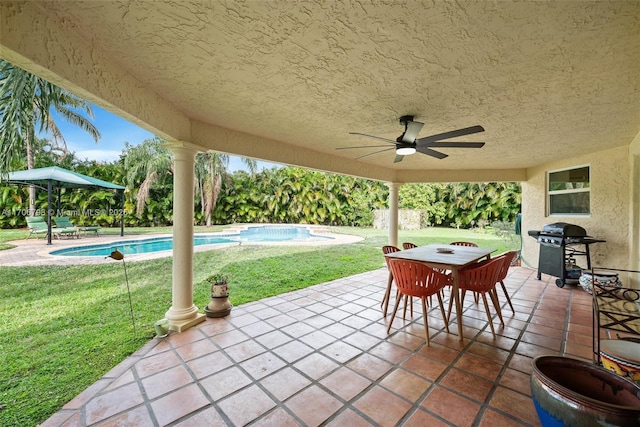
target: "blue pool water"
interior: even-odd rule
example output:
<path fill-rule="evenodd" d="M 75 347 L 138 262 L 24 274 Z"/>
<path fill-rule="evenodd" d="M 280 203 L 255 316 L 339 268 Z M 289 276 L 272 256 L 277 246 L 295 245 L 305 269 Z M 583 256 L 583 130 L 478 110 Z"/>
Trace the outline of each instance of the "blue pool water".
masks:
<path fill-rule="evenodd" d="M 306 227 L 292 226 L 254 226 L 233 234 L 205 235 L 194 235 L 194 246 L 230 243 L 255 242 L 289 242 L 331 239 L 333 237 L 312 235 Z M 142 254 L 170 250 L 174 247 L 172 237 L 156 237 L 147 239 L 131 240 L 62 249 L 51 252 L 51 255 L 70 256 L 108 256 L 113 250 L 117 249 L 125 255 Z"/>

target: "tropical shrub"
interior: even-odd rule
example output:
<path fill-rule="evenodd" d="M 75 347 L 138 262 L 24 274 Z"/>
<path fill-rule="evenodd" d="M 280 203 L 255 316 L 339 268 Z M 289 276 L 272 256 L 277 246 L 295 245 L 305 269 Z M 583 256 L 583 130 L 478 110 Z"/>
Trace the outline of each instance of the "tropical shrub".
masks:
<path fill-rule="evenodd" d="M 230 174 L 220 170 L 215 175 L 220 187 L 219 195 L 211 216 L 210 224 L 249 223 L 300 223 L 334 225 L 372 226 L 374 210 L 387 208 L 388 186 L 380 182 L 294 167 L 274 168 L 255 172 L 236 171 Z M 73 154 L 61 153 L 49 149 L 46 140 L 37 141 L 36 167 L 44 167 L 58 164 L 86 175 L 125 186 L 125 226 L 163 226 L 172 224 L 173 189 L 172 164 L 170 152 L 162 147 L 160 139 L 153 139 L 135 147 L 127 146 L 119 161 L 107 163 L 77 160 Z M 520 211 L 521 189 L 518 183 L 422 183 L 401 185 L 399 192 L 399 208 L 422 210 L 425 224 L 464 228 L 479 227 L 495 222 L 513 222 L 516 214 Z M 59 205 L 79 225 L 118 226 L 121 220 L 122 197 L 114 191 L 103 189 L 61 189 Z M 28 201 L 27 187 L 0 187 L 0 228 L 24 227 Z M 202 226 L 208 223 L 208 214 L 203 204 L 212 202 L 202 195 L 211 174 L 197 177 L 194 202 L 194 222 Z M 37 190 L 35 206 L 43 212 L 47 209 L 47 191 Z M 58 199 L 54 198 L 54 210 L 58 205 Z M 217 159 L 210 155 L 205 160 Z"/>

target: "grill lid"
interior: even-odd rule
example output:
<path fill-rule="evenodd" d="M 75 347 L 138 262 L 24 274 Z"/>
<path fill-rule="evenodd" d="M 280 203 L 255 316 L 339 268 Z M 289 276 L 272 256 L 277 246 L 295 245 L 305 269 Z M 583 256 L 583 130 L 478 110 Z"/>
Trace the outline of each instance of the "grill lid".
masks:
<path fill-rule="evenodd" d="M 562 222 L 553 223 L 545 225 L 541 231 L 541 234 L 561 236 L 568 237 L 583 237 L 587 236 L 586 230 L 579 226 Z"/>

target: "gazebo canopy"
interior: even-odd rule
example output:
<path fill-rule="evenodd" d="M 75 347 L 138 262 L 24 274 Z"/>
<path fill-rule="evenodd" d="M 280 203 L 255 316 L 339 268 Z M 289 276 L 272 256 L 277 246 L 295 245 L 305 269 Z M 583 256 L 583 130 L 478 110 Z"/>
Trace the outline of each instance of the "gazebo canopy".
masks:
<path fill-rule="evenodd" d="M 61 188 L 104 188 L 124 191 L 125 187 L 81 174 L 55 166 L 51 167 L 26 170 L 21 171 L 9 172 L 7 182 L 13 184 L 31 184 L 46 188 L 51 181 L 54 187 Z"/>
<path fill-rule="evenodd" d="M 122 199 L 123 205 L 121 223 L 121 236 L 123 235 L 124 229 L 124 193 L 125 187 L 68 170 L 56 166 L 50 167 L 11 172 L 7 173 L 6 183 L 20 185 L 34 185 L 48 190 L 48 206 L 47 215 L 48 229 L 47 244 L 51 244 L 51 201 L 53 188 L 103 188 L 122 191 L 123 195 Z"/>

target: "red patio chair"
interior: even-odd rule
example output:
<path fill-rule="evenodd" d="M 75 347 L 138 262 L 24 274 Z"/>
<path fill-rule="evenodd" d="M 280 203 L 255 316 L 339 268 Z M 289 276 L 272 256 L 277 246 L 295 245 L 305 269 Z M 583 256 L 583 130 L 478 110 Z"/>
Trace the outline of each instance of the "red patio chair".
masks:
<path fill-rule="evenodd" d="M 385 260 L 389 273 L 387 287 L 381 303 L 381 307 L 383 307 L 383 316 L 386 317 L 388 309 L 393 278 L 393 277 L 389 263 L 389 259 L 385 256 Z M 401 250 L 395 246 L 391 245 L 387 245 L 382 247 L 383 254 L 387 254 L 397 252 Z"/>
<path fill-rule="evenodd" d="M 454 242 L 451 242 L 450 245 L 461 246 L 474 247 L 478 247 L 478 245 L 472 242 L 458 241 Z"/>
<path fill-rule="evenodd" d="M 518 255 L 518 251 L 512 251 L 501 254 L 493 259 L 503 259 L 503 264 L 500 270 L 499 276 L 497 282 L 499 282 L 505 295 L 508 304 L 512 312 L 515 313 L 514 309 L 506 288 L 504 281 L 508 273 L 509 269 L 511 265 Z"/>
<path fill-rule="evenodd" d="M 450 245 L 458 246 L 473 247 L 478 247 L 478 245 L 472 242 L 462 241 L 457 241 L 455 242 L 451 242 Z M 474 294 L 474 300 L 477 304 L 479 302 L 478 295 L 476 294 Z"/>
<path fill-rule="evenodd" d="M 389 264 L 393 274 L 400 296 L 411 297 L 419 297 L 422 302 L 423 318 L 427 345 L 430 344 L 428 325 L 428 315 L 426 303 L 426 298 L 436 295 L 438 299 L 441 313 L 447 332 L 449 332 L 448 325 L 448 320 L 445 313 L 440 292 L 446 285 L 448 281 L 448 276 L 422 263 L 418 262 L 400 259 L 389 259 Z M 394 319 L 398 309 L 401 298 L 397 298 L 387 332 L 389 334 Z"/>
<path fill-rule="evenodd" d="M 489 324 L 493 335 L 495 336 L 495 332 L 486 296 L 489 295 L 502 325 L 504 325 L 499 302 L 497 298 L 496 285 L 499 280 L 501 270 L 504 263 L 504 259 L 495 258 L 493 259 L 485 260 L 459 271 L 458 276 L 458 288 L 461 293 L 460 298 L 460 305 L 463 306 L 466 293 L 468 291 L 476 293 L 482 296 L 483 301 Z M 454 298 L 452 296 L 450 300 L 447 318 L 450 316 Z"/>

